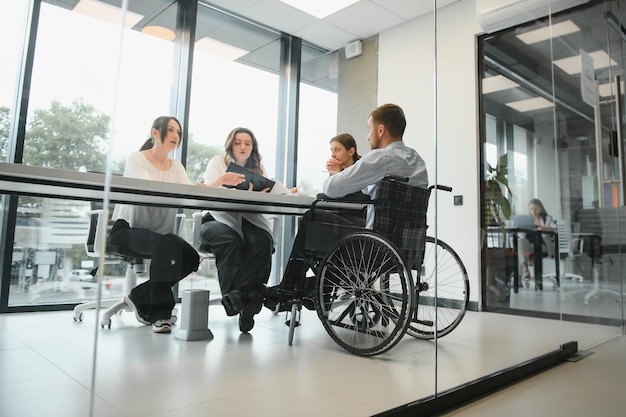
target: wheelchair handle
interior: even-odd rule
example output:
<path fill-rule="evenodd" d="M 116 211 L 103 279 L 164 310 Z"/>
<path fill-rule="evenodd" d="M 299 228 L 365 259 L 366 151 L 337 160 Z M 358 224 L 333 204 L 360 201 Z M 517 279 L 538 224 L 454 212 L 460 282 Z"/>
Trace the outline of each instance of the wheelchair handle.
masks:
<path fill-rule="evenodd" d="M 435 189 L 444 191 L 451 192 L 453 188 L 449 186 L 438 184 L 428 186 L 429 190 Z"/>

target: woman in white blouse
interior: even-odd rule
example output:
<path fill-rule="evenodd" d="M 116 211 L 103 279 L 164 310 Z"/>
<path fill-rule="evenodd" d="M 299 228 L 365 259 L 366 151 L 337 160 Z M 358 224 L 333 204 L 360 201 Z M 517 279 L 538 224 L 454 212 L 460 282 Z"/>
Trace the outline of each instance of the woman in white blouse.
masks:
<path fill-rule="evenodd" d="M 115 222 L 110 232 L 107 247 L 115 246 L 115 252 L 134 258 L 151 259 L 148 280 L 132 289 L 125 299 L 125 303 L 133 310 L 138 321 L 144 324 L 152 325 L 153 331 L 159 333 L 170 333 L 172 324 L 170 321 L 175 299 L 171 289 L 177 282 L 198 269 L 199 259 L 197 251 L 183 239 L 174 233 L 176 208 L 148 207 L 134 205 L 116 204 L 112 218 Z M 192 184 L 182 164 L 177 160 L 169 157 L 169 153 L 177 148 L 181 142 L 181 125 L 175 117 L 161 116 L 154 121 L 150 133 L 150 137 L 138 151 L 130 154 L 126 162 L 124 176 L 155 181 L 185 184 Z"/>
<path fill-rule="evenodd" d="M 222 297 L 222 303 L 228 316 L 239 315 L 240 332 L 248 333 L 254 326 L 254 315 L 260 312 L 263 304 L 263 295 L 271 270 L 271 259 L 274 248 L 271 224 L 262 214 L 233 212 L 211 212 L 204 215 L 201 232 L 202 242 L 215 256 Z M 250 129 L 239 127 L 234 129 L 228 134 L 225 144 L 225 153 L 212 158 L 208 163 L 204 177 L 205 185 L 215 187 L 239 185 L 243 180 L 240 175 L 226 170 L 231 161 L 264 176 L 268 176 L 261 162 L 257 139 Z"/>

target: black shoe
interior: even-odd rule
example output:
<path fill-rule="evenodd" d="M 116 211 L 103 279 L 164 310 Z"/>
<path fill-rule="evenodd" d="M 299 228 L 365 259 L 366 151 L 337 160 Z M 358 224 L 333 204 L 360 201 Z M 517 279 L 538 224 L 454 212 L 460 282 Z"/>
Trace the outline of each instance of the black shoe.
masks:
<path fill-rule="evenodd" d="M 263 297 L 259 292 L 255 292 L 249 294 L 245 304 L 244 305 L 241 310 L 239 318 L 239 327 L 241 332 L 246 333 L 250 331 L 254 326 L 254 315 L 258 314 L 262 308 L 263 304 Z"/>
<path fill-rule="evenodd" d="M 247 333 L 251 330 L 253 329 L 255 323 L 254 322 L 254 314 L 249 312 L 243 311 L 242 311 L 239 316 L 239 327 L 241 332 L 243 333 Z"/>

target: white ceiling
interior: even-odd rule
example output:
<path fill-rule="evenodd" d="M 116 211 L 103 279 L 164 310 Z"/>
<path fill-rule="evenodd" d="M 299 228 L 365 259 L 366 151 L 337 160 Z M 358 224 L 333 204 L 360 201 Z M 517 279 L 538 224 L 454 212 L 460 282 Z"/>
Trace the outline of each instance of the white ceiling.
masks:
<path fill-rule="evenodd" d="M 231 11 L 268 26 L 298 37 L 317 45 L 332 50 L 336 50 L 357 39 L 362 40 L 429 13 L 433 11 L 435 0 L 362 0 L 323 19 L 319 19 L 292 7 L 278 0 L 208 0 L 209 3 Z M 436 0 L 438 9 L 460 0 Z"/>

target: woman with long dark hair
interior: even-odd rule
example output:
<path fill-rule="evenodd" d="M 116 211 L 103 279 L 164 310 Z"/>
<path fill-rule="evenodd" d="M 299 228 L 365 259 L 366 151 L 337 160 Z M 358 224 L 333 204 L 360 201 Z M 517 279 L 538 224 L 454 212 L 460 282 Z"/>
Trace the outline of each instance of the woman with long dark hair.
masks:
<path fill-rule="evenodd" d="M 171 329 L 172 310 L 175 304 L 172 288 L 177 282 L 198 269 L 199 257 L 195 249 L 179 236 L 173 233 L 177 208 L 147 207 L 134 205 L 116 204 L 112 218 L 115 222 L 109 234 L 108 245 L 115 245 L 117 252 L 123 255 L 145 259 L 151 259 L 148 280 L 132 289 L 124 299 L 126 304 L 133 310 L 138 321 L 151 326 L 155 333 L 169 333 Z M 131 153 L 126 162 L 124 176 L 155 181 L 185 184 L 192 184 L 182 164 L 177 160 L 169 157 L 169 153 L 177 148 L 181 142 L 181 125 L 176 118 L 169 116 L 161 116 L 154 121 L 150 130 L 150 137 L 137 152 Z"/>

